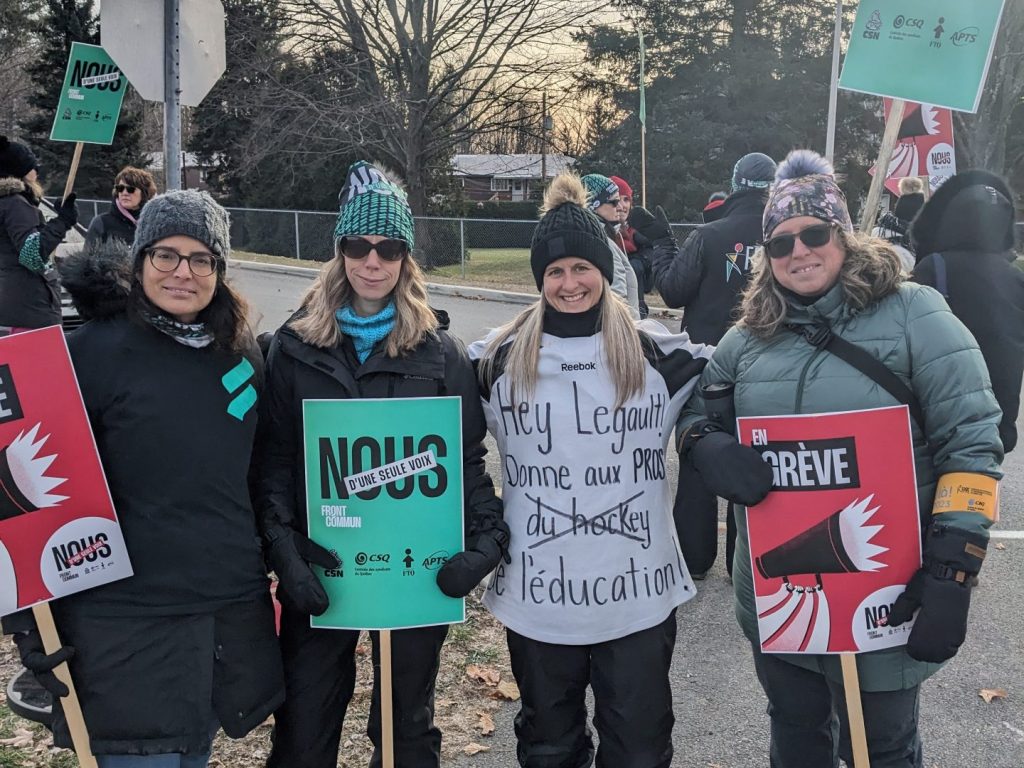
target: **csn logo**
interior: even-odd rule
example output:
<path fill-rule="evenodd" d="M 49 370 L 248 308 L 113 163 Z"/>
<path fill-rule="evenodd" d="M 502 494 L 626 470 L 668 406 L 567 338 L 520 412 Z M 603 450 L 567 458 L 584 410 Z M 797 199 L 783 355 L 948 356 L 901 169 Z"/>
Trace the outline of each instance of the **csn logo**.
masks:
<path fill-rule="evenodd" d="M 426 557 L 422 562 L 422 567 L 428 570 L 435 570 L 439 568 L 447 562 L 450 556 L 447 551 L 439 550 Z"/>
<path fill-rule="evenodd" d="M 975 43 L 980 31 L 978 27 L 973 26 L 966 27 L 952 34 L 949 38 L 955 46 L 962 47 Z"/>
<path fill-rule="evenodd" d="M 390 559 L 390 554 L 384 553 L 372 553 L 368 554 L 364 552 L 359 552 L 355 557 L 355 563 L 360 566 L 365 564 L 378 562 L 385 563 L 389 563 Z"/>

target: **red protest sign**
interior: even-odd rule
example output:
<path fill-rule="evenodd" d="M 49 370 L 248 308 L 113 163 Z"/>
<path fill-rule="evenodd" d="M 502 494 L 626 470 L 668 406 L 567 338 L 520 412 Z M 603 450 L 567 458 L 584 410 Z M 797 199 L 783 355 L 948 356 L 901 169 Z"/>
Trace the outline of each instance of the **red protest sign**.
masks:
<path fill-rule="evenodd" d="M 885 181 L 886 190 L 899 197 L 899 179 L 910 176 L 928 178 L 930 191 L 934 192 L 939 186 L 956 173 L 954 136 L 951 110 L 929 104 L 907 102 L 894 149 L 889 163 Z M 892 99 L 884 98 L 884 118 L 888 120 L 892 105 Z M 873 167 L 868 171 L 873 175 L 877 170 Z"/>
<path fill-rule="evenodd" d="M 903 406 L 852 412 L 779 417 L 739 418 L 739 441 L 758 450 L 773 469 L 776 482 L 763 502 L 747 510 L 748 533 L 762 651 L 780 653 L 825 653 L 862 652 L 906 644 L 912 622 L 895 629 L 883 625 L 892 604 L 921 563 L 920 527 L 908 408 Z"/>
<path fill-rule="evenodd" d="M 131 566 L 61 329 L 53 327 L 0 338 L 0 615 L 132 575 Z"/>

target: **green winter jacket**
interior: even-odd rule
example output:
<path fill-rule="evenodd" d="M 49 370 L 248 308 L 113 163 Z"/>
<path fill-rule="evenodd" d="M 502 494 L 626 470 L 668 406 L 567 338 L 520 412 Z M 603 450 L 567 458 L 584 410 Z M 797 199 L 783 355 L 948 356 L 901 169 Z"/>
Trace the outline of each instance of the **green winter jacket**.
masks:
<path fill-rule="evenodd" d="M 941 295 L 931 288 L 908 283 L 858 314 L 845 305 L 839 284 L 809 307 L 790 302 L 787 322 L 798 324 L 827 322 L 835 333 L 869 351 L 912 388 L 924 411 L 926 435 L 916 423 L 912 425 L 916 474 L 922 530 L 932 522 L 931 510 L 937 478 L 949 472 L 982 473 L 999 479 L 1002 450 L 998 429 L 1001 413 L 991 389 L 985 362 L 973 337 L 949 309 Z M 732 327 L 723 338 L 699 383 L 733 382 L 736 416 L 784 415 L 858 410 L 899 404 L 873 380 L 829 352 L 817 349 L 801 336 L 784 328 L 768 339 L 758 338 L 742 327 Z M 861 689 L 868 691 L 900 690 L 916 686 L 942 666 L 915 661 L 901 647 L 857 655 Z M 737 618 L 746 636 L 755 643 L 758 636 L 745 507 L 735 506 L 738 532 L 733 575 Z M 786 661 L 842 680 L 838 656 L 781 654 Z M 975 512 L 941 514 L 942 521 L 976 529 L 987 529 L 990 521 Z M 680 428 L 686 428 L 706 415 L 698 386 L 680 418 Z"/>

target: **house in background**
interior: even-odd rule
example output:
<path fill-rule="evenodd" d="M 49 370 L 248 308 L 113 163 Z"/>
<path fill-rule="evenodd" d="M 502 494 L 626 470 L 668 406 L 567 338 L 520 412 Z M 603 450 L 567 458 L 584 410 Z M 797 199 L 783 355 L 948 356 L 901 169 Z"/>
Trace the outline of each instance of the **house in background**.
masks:
<path fill-rule="evenodd" d="M 182 152 L 183 183 L 181 188 L 207 190 L 206 177 L 207 168 L 203 164 L 196 153 L 188 152 Z M 164 189 L 164 161 L 163 152 L 148 152 L 146 156 L 148 163 L 147 170 L 155 176 L 159 189 Z"/>
<path fill-rule="evenodd" d="M 549 153 L 545 155 L 537 154 L 457 154 L 451 159 L 452 175 L 461 181 L 465 198 L 474 201 L 522 201 L 541 198 L 545 184 L 575 162 L 574 158 L 559 154 Z"/>

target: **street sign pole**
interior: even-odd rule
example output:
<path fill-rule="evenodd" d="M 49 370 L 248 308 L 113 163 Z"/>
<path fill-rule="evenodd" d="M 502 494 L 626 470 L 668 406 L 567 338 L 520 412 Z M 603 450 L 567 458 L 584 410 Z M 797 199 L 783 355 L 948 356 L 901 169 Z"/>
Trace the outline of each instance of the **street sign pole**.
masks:
<path fill-rule="evenodd" d="M 181 188 L 181 146 L 180 61 L 179 35 L 180 19 L 180 0 L 164 0 L 164 146 L 163 150 L 165 181 L 165 190 L 176 190 Z"/>
<path fill-rule="evenodd" d="M 834 164 L 834 153 L 837 111 L 837 103 L 842 25 L 843 0 L 836 0 L 836 16 L 834 30 L 832 67 L 827 122 L 827 132 L 825 157 Z"/>

